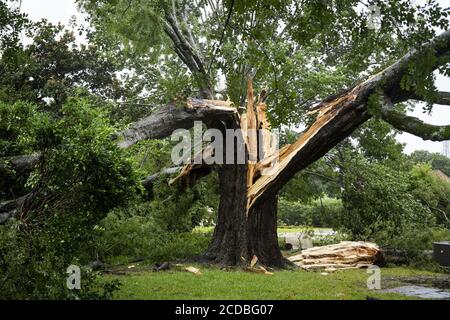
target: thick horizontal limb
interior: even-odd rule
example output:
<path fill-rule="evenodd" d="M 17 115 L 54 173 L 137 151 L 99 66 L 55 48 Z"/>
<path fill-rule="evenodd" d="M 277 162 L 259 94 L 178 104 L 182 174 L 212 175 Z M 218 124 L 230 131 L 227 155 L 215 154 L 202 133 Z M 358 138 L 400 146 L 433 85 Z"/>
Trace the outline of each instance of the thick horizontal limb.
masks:
<path fill-rule="evenodd" d="M 12 170 L 16 172 L 20 172 L 30 168 L 34 166 L 38 162 L 40 157 L 40 153 L 35 153 L 30 155 L 24 155 L 0 158 L 0 176 L 10 170 Z"/>
<path fill-rule="evenodd" d="M 181 171 L 182 167 L 172 167 L 170 168 L 164 168 L 160 171 L 154 174 L 148 176 L 143 180 L 141 182 L 142 186 L 147 189 L 151 189 L 155 180 L 162 176 L 167 175 L 171 175 L 177 173 Z"/>
<path fill-rule="evenodd" d="M 170 136 L 174 130 L 183 128 L 186 129 L 193 127 L 195 121 L 202 121 L 206 123 L 210 121 L 230 120 L 238 115 L 236 108 L 232 107 L 230 102 L 216 100 L 190 99 L 182 106 L 177 106 L 173 104 L 161 108 L 149 116 L 133 124 L 126 130 L 117 134 L 119 148 L 127 148 L 140 141 L 148 139 L 160 139 Z"/>
<path fill-rule="evenodd" d="M 207 123 L 211 121 L 231 120 L 238 117 L 237 109 L 232 106 L 230 102 L 218 100 L 212 100 L 196 99 L 192 98 L 187 100 L 184 106 L 176 106 L 173 104 L 159 108 L 157 111 L 149 116 L 131 124 L 128 129 L 114 135 L 113 139 L 117 140 L 119 148 L 127 148 L 142 140 L 149 139 L 160 139 L 170 136 L 174 130 L 181 128 L 189 129 L 193 126 L 195 121 L 201 121 Z M 39 160 L 41 154 L 37 152 L 33 154 L 0 158 L 0 175 L 8 170 L 22 171 L 35 165 Z"/>
<path fill-rule="evenodd" d="M 437 94 L 437 99 L 433 103 L 440 105 L 450 105 L 450 92 L 440 91 L 438 91 Z M 426 102 L 423 98 L 418 96 L 415 94 L 411 94 L 410 99 L 415 100 L 423 101 Z"/>
<path fill-rule="evenodd" d="M 438 91 L 438 99 L 436 103 L 442 105 L 450 105 L 450 92 Z"/>
<path fill-rule="evenodd" d="M 440 141 L 450 140 L 450 125 L 442 126 L 433 125 L 426 123 L 415 117 L 409 116 L 395 110 L 394 106 L 388 97 L 384 96 L 381 102 L 381 113 L 383 119 L 397 129 L 417 136 L 425 140 Z"/>

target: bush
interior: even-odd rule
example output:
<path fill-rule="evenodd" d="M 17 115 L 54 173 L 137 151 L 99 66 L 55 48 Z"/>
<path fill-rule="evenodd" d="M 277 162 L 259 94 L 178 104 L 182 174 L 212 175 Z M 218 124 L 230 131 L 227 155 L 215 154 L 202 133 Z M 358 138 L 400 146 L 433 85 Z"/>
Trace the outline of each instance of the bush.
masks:
<path fill-rule="evenodd" d="M 340 243 L 340 242 L 344 241 L 348 241 L 351 240 L 350 236 L 347 234 L 340 232 L 335 232 L 334 234 L 330 235 L 318 236 L 314 236 L 313 239 L 314 246 L 322 246 Z"/>
<path fill-rule="evenodd" d="M 418 228 L 413 225 L 403 227 L 402 234 L 394 234 L 388 229 L 384 229 L 373 236 L 373 241 L 380 245 L 386 252 L 386 262 L 394 264 L 405 264 L 417 267 L 428 267 L 434 265 L 431 253 L 433 242 L 439 241 L 450 240 L 450 234 L 449 230 L 441 228 Z"/>
<path fill-rule="evenodd" d="M 117 260 L 131 260 L 137 258 L 144 258 L 152 262 L 167 261 L 194 256 L 206 251 L 211 235 L 198 232 L 180 232 L 168 231 L 154 218 L 152 211 L 142 216 L 142 211 L 152 206 L 144 203 L 143 205 L 135 205 L 135 211 L 141 210 L 140 213 L 132 215 L 125 214 L 119 210 L 110 213 L 96 228 L 97 232 L 96 249 L 99 258 L 103 261 L 113 262 Z"/>
<path fill-rule="evenodd" d="M 316 200 L 307 205 L 300 202 L 283 200 L 285 199 L 280 199 L 278 203 L 278 219 L 280 224 L 289 225 L 298 225 L 320 227 L 334 227 L 336 218 L 342 210 L 342 203 L 339 199 L 326 198 L 321 200 Z"/>
<path fill-rule="evenodd" d="M 339 217 L 338 221 L 340 228 L 351 235 L 354 240 L 373 241 L 386 250 L 388 263 L 409 264 L 418 266 L 431 265 L 431 256 L 425 252 L 432 249 L 432 241 L 442 240 L 443 229 L 436 224 L 436 214 L 432 212 L 430 204 L 438 205 L 442 184 L 433 184 L 435 178 L 430 176 L 424 168 L 415 168 L 412 172 L 395 170 L 380 164 L 372 164 L 359 160 L 349 168 L 345 177 L 345 189 L 343 193 L 343 201 L 345 209 Z"/>
<path fill-rule="evenodd" d="M 72 98 L 62 107 L 60 116 L 50 119 L 42 126 L 31 132 L 35 134 L 30 141 L 35 141 L 42 155 L 39 163 L 29 177 L 24 188 L 30 195 L 28 199 L 17 213 L 17 219 L 0 226 L 0 296 L 7 298 L 37 299 L 94 298 L 109 298 L 112 290 L 117 286 L 113 283 L 101 283 L 97 281 L 95 273 L 84 271 L 82 277 L 82 290 L 74 292 L 70 291 L 65 287 L 66 269 L 71 264 L 86 265 L 93 256 L 94 232 L 92 226 L 99 222 L 112 208 L 123 204 L 136 193 L 136 181 L 131 164 L 110 138 L 112 130 L 104 116 L 86 98 Z M 20 135 L 0 137 L 14 145 Z M 23 125 L 29 125 L 33 121 L 23 121 Z M 10 108 L 8 112 L 14 113 L 16 108 Z M 29 116 L 33 116 L 35 112 L 28 112 Z"/>
<path fill-rule="evenodd" d="M 354 163 L 345 176 L 345 187 L 343 193 L 344 210 L 338 217 L 337 221 L 339 226 L 352 235 L 356 239 L 365 239 L 385 230 L 392 236 L 401 234 L 404 229 L 413 225 L 423 228 L 428 228 L 434 226 L 434 218 L 430 210 L 413 197 L 410 191 L 409 173 L 394 170 L 388 167 L 377 164 L 370 164 L 364 161 Z"/>
<path fill-rule="evenodd" d="M 39 228 L 29 228 L 22 230 L 23 226 L 17 220 L 11 220 L 0 226 L 0 299 L 109 299 L 118 287 L 117 281 L 109 282 L 101 281 L 97 274 L 83 265 L 82 261 L 78 258 L 80 251 L 80 243 L 84 246 L 91 240 L 83 225 L 72 220 L 60 217 L 48 222 Z M 81 266 L 81 290 L 69 290 L 66 285 L 67 274 L 66 270 L 69 265 Z M 80 225 L 84 229 L 79 229 Z"/>
<path fill-rule="evenodd" d="M 418 165 L 413 168 L 411 172 L 411 192 L 414 196 L 417 199 L 425 206 L 431 210 L 436 219 L 437 224 L 445 227 L 450 228 L 450 182 L 444 180 L 436 175 L 436 174 L 428 163 L 423 165 Z"/>

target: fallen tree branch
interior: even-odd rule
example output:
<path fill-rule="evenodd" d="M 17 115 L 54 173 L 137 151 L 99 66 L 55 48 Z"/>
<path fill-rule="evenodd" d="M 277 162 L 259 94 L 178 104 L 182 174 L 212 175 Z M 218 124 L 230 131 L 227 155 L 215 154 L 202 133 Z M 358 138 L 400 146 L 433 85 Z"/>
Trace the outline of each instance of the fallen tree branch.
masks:
<path fill-rule="evenodd" d="M 21 197 L 17 199 L 4 202 L 0 203 L 0 224 L 4 223 L 6 220 L 15 217 L 20 207 L 22 207 L 27 199 L 30 197 L 30 193 L 26 195 Z"/>
<path fill-rule="evenodd" d="M 169 168 L 164 168 L 160 171 L 154 174 L 148 176 L 143 180 L 141 182 L 142 186 L 147 189 L 151 189 L 155 180 L 164 175 L 171 175 L 179 172 L 182 168 L 183 167 L 173 167 Z"/>
<path fill-rule="evenodd" d="M 20 172 L 30 168 L 34 166 L 39 161 L 41 154 L 37 152 L 30 155 L 24 155 L 0 158 L 0 175 L 5 174 L 7 171 L 12 170 L 16 172 Z"/>

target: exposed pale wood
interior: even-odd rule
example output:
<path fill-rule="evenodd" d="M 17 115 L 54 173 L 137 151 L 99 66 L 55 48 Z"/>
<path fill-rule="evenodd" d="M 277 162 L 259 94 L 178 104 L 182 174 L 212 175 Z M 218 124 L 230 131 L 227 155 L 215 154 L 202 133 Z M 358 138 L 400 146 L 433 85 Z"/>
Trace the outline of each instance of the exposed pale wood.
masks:
<path fill-rule="evenodd" d="M 401 102 L 410 99 L 411 93 L 402 89 L 400 83 L 403 77 L 408 71 L 409 63 L 422 55 L 424 49 L 434 49 L 436 57 L 441 57 L 449 54 L 450 46 L 450 29 L 424 45 L 417 49 L 413 49 L 398 61 L 379 73 L 356 85 L 344 91 L 325 100 L 316 107 L 313 112 L 317 114 L 316 120 L 299 138 L 296 142 L 291 145 L 284 158 L 280 160 L 274 169 L 272 175 L 263 175 L 252 184 L 248 192 L 249 207 L 253 206 L 256 201 L 263 201 L 267 197 L 278 192 L 287 181 L 298 172 L 321 157 L 339 142 L 350 134 L 362 123 L 368 120 L 371 116 L 368 111 L 366 104 L 371 94 L 381 91 L 394 103 Z"/>
<path fill-rule="evenodd" d="M 271 154 L 267 156 L 256 164 L 254 171 L 254 179 L 259 179 L 260 176 L 264 174 L 271 174 L 272 170 L 276 170 L 276 166 L 277 162 L 286 157 L 291 145 L 289 144 L 288 144 L 284 146 L 279 150 L 272 151 L 272 154 Z M 264 171 L 266 170 L 271 170 L 268 172 Z"/>
<path fill-rule="evenodd" d="M 250 268 L 253 268 L 257 262 L 258 260 L 257 256 L 255 255 L 254 254 L 250 263 Z"/>
<path fill-rule="evenodd" d="M 291 261 L 303 268 L 308 270 L 313 269 L 334 268 L 332 269 L 355 268 L 366 267 L 383 261 L 383 252 L 375 243 L 361 242 L 355 242 L 345 241 L 340 243 L 326 246 L 316 247 L 304 250 L 300 254 L 287 258 Z"/>
<path fill-rule="evenodd" d="M 259 101 L 256 106 L 258 124 L 258 128 L 260 131 L 259 139 L 263 140 L 259 142 L 259 147 L 262 149 L 259 152 L 260 160 L 265 158 L 271 155 L 275 152 L 274 147 L 272 143 L 272 136 L 270 130 L 271 130 L 270 125 L 267 118 L 266 112 L 267 106 L 262 97 L 264 93 L 262 93 Z"/>
<path fill-rule="evenodd" d="M 250 205 L 252 205 L 255 201 L 277 177 L 280 172 L 282 172 L 298 152 L 309 142 L 311 138 L 318 134 L 322 128 L 337 116 L 341 110 L 341 108 L 333 108 L 338 104 L 333 101 L 324 110 L 319 118 L 296 142 L 285 149 L 283 158 L 280 157 L 279 161 L 274 168 L 274 174 L 262 176 L 252 185 L 250 187 L 248 194 Z M 343 99 L 339 99 L 341 102 Z"/>
<path fill-rule="evenodd" d="M 274 273 L 272 272 L 266 271 L 268 270 L 263 267 L 264 266 L 260 266 L 257 268 L 246 267 L 242 270 L 249 272 L 258 273 L 266 275 L 274 275 Z"/>
<path fill-rule="evenodd" d="M 201 269 L 196 268 L 192 266 L 188 266 L 190 267 L 186 267 L 185 270 L 188 272 L 192 273 L 196 275 L 200 275 L 202 274 L 200 270 Z"/>
<path fill-rule="evenodd" d="M 242 113 L 240 117 L 240 126 L 243 137 L 243 139 L 246 145 L 248 150 L 248 134 L 247 136 L 248 130 L 248 122 L 247 115 L 246 113 Z"/>
<path fill-rule="evenodd" d="M 325 269 L 325 271 L 345 270 L 354 269 L 367 268 L 373 265 L 374 264 L 366 263 L 356 263 L 354 264 L 327 264 L 307 265 L 302 265 L 301 268 L 307 270 L 320 270 Z"/>

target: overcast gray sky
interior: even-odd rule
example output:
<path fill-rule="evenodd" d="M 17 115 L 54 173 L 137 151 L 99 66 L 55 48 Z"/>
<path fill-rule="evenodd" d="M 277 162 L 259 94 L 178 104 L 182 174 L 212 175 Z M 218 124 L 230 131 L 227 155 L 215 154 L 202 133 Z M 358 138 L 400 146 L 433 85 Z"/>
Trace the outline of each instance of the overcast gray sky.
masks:
<path fill-rule="evenodd" d="M 73 15 L 77 16 L 77 22 L 82 22 L 82 18 L 76 7 L 74 0 L 22 0 L 22 11 L 28 14 L 29 18 L 36 20 L 44 18 L 54 23 L 60 22 L 67 24 Z M 425 141 L 420 138 L 405 133 L 399 136 L 398 140 L 403 143 L 406 143 L 405 152 L 409 153 L 415 150 L 428 150 L 434 152 L 442 152 L 442 143 L 436 142 Z M 435 106 L 432 115 L 423 114 L 421 105 L 417 105 L 414 112 L 410 114 L 423 120 L 436 125 L 450 124 L 450 106 Z M 450 91 L 450 79 L 439 75 L 437 85 L 439 90 Z M 450 0 L 440 0 L 442 7 L 450 7 Z"/>

